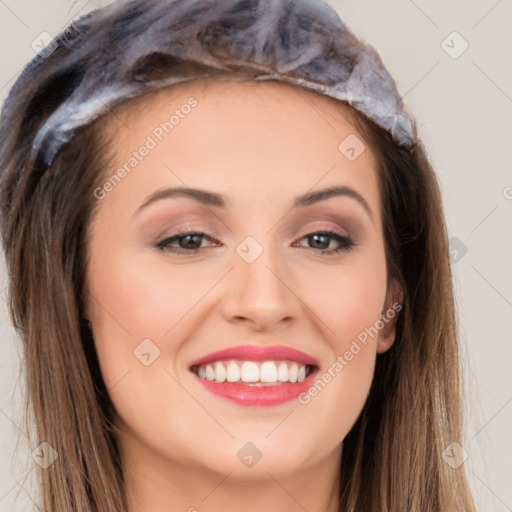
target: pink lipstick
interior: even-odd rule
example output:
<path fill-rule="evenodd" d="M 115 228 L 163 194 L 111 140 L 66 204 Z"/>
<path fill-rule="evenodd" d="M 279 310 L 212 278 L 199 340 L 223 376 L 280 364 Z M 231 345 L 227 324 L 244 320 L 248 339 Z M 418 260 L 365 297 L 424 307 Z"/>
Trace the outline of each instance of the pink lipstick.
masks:
<path fill-rule="evenodd" d="M 189 368 L 199 381 L 207 390 L 216 395 L 243 405 L 252 406 L 256 405 L 263 406 L 277 405 L 296 398 L 310 386 L 314 375 L 318 371 L 319 364 L 316 359 L 298 350 L 283 346 L 274 346 L 266 347 L 251 345 L 241 345 L 209 354 L 192 362 Z"/>

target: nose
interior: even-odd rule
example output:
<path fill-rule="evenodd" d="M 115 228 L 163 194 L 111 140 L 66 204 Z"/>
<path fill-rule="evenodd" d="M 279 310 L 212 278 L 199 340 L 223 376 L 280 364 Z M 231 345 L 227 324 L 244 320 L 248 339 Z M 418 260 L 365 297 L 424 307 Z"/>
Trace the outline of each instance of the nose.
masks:
<path fill-rule="evenodd" d="M 264 249 L 261 255 L 250 264 L 237 254 L 234 255 L 234 268 L 231 274 L 226 298 L 223 305 L 223 316 L 230 322 L 250 325 L 254 329 L 258 331 L 270 330 L 280 325 L 290 324 L 300 313 L 300 300 L 294 292 L 294 285 L 291 273 L 287 272 L 284 264 L 276 253 L 269 250 Z"/>

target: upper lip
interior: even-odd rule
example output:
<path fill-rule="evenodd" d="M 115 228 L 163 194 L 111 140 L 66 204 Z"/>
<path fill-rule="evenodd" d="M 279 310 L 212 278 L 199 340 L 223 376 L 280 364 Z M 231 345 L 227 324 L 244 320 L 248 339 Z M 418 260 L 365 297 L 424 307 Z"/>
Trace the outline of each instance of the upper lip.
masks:
<path fill-rule="evenodd" d="M 319 362 L 311 356 L 296 349 L 280 345 L 267 346 L 255 345 L 239 345 L 211 353 L 192 362 L 189 367 L 192 367 L 206 364 L 221 360 L 235 359 L 253 361 L 286 360 L 295 361 L 302 364 L 315 366 L 319 367 Z"/>

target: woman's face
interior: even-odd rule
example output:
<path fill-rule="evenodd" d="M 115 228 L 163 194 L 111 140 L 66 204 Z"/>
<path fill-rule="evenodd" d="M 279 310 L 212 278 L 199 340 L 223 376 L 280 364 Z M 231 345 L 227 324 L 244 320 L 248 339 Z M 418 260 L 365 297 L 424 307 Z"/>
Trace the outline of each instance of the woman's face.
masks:
<path fill-rule="evenodd" d="M 318 467 L 338 468 L 342 441 L 361 412 L 372 381 L 376 356 L 393 343 L 393 301 L 386 296 L 387 278 L 379 192 L 375 157 L 334 100 L 280 83 L 196 82 L 149 95 L 112 116 L 109 130 L 115 130 L 114 164 L 96 194 L 98 209 L 90 225 L 87 310 L 104 381 L 119 417 L 120 441 L 125 460 L 140 468 L 179 468 L 255 479 L 269 473 L 278 478 Z"/>

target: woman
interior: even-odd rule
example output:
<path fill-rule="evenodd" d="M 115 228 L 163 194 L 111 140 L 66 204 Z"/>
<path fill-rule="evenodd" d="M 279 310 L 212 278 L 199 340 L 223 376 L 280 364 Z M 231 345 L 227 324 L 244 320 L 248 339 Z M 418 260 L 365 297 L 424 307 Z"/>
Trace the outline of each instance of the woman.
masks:
<path fill-rule="evenodd" d="M 447 465 L 442 453 L 462 441 L 457 342 L 447 240 L 438 183 L 392 80 L 375 51 L 356 39 L 327 5 L 314 1 L 130 1 L 97 10 L 71 27 L 28 66 L 12 90 L 2 113 L 0 146 L 2 233 L 10 279 L 10 311 L 24 344 L 29 396 L 42 449 L 41 480 L 45 510 L 62 511 L 260 510 L 359 511 L 469 511 L 474 509 L 462 466 Z"/>

